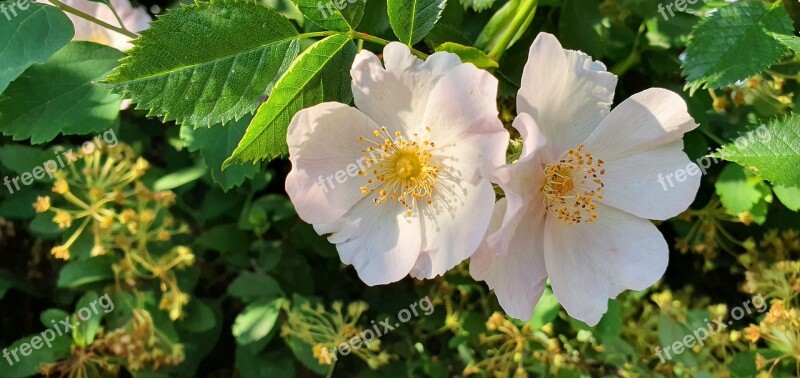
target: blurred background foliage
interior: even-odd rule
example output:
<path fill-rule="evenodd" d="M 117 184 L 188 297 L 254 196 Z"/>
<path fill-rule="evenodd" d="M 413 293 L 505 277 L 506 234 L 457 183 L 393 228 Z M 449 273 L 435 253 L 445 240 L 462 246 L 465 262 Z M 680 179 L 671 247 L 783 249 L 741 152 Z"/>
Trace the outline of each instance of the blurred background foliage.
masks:
<path fill-rule="evenodd" d="M 609 311 L 594 328 L 568 317 L 548 289 L 529 322 L 505 318 L 490 290 L 469 278 L 467 262 L 442 277 L 427 281 L 405 280 L 388 286 L 366 287 L 352 269 L 341 264 L 334 247 L 297 217 L 282 185 L 290 166 L 286 159 L 219 170 L 243 134 L 250 118 L 223 127 L 194 129 L 146 117 L 146 112 L 126 109 L 114 126 L 120 145 L 86 157 L 51 180 L 40 181 L 13 194 L 0 190 L 0 345 L 14 347 L 50 326 L 49 319 L 63 318 L 97 295 L 109 292 L 116 310 L 12 366 L 0 363 L 2 378 L 49 374 L 54 376 L 219 377 L 309 377 L 313 376 L 370 377 L 532 376 L 707 377 L 800 376 L 800 188 L 773 184 L 737 164 L 720 161 L 710 166 L 693 207 L 677 218 L 658 224 L 672 247 L 670 265 L 661 283 L 645 292 L 627 292 L 609 303 Z M 707 15 L 714 8 L 736 6 L 726 2 L 699 1 L 665 20 L 655 0 L 540 0 L 532 17 L 515 24 L 512 19 L 531 6 L 530 0 L 450 0 L 436 26 L 416 48 L 429 53 L 447 41 L 480 48 L 496 60 L 489 68 L 501 81 L 501 116 L 508 126 L 515 115 L 514 99 L 531 42 L 540 31 L 554 33 L 566 48 L 581 50 L 604 62 L 619 78 L 615 103 L 649 87 L 664 87 L 682 94 L 700 127 L 685 137 L 685 150 L 694 161 L 760 125 L 793 112 L 798 105 L 798 55 L 787 49 L 775 60 L 728 83 L 715 83 L 708 77 L 685 78 L 692 51 L 686 47 L 698 27 L 725 34 L 728 30 Z M 427 296 L 436 307 L 432 315 L 415 318 L 382 337 L 377 345 L 338 359 L 334 366 L 319 358 L 319 347 L 334 348 L 342 341 Z M 17 176 L 52 157 L 51 149 L 81 145 L 87 137 L 61 136 L 46 144 L 32 145 L 3 137 L 0 149 L 0 176 Z M 669 361 L 660 361 L 655 348 L 674 344 L 711 319 L 730 320 L 730 310 L 761 293 L 769 310 L 750 314 Z M 368 0 L 360 31 L 393 40 L 385 0 Z M 265 1 L 305 31 L 318 31 L 289 0 Z M 778 7 L 794 32 L 800 19 L 800 4 L 787 0 Z M 157 16 L 178 3 L 144 0 L 139 2 Z M 497 43 L 511 23 L 520 27 L 506 46 Z M 742 46 L 730 65 L 735 66 L 758 46 Z M 318 328 L 302 327 L 318 321 Z"/>

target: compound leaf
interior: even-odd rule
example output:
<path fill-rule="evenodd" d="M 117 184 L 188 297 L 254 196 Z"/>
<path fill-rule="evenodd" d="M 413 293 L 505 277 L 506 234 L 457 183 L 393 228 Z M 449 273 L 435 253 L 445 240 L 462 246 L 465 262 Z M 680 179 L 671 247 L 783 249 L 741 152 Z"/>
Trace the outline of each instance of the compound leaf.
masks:
<path fill-rule="evenodd" d="M 181 7 L 160 17 L 136 40 L 118 69 L 104 81 L 116 92 L 135 101 L 138 109 L 147 109 L 150 115 L 163 116 L 165 120 L 174 120 L 179 123 L 195 126 L 209 126 L 239 118 L 255 110 L 280 76 L 299 53 L 298 32 L 287 19 L 268 7 L 249 2 L 230 0 L 213 0 Z"/>

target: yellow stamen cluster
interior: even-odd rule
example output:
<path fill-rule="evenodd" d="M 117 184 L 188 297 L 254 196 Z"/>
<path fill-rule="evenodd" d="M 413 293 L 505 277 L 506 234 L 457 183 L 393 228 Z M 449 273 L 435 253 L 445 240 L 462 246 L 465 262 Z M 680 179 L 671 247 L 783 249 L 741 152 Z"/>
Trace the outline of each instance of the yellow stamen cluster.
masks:
<path fill-rule="evenodd" d="M 543 187 L 544 201 L 550 213 L 569 225 L 591 222 L 597 219 L 595 199 L 603 199 L 601 192 L 604 185 L 600 177 L 605 174 L 605 170 L 600 167 L 604 164 L 602 160 L 596 159 L 588 152 L 583 151 L 584 146 L 580 145 L 577 147 L 566 151 L 558 162 L 545 165 L 545 183 Z"/>
<path fill-rule="evenodd" d="M 385 126 L 373 132 L 374 137 L 383 138 L 378 141 L 363 136 L 359 137 L 359 141 L 369 145 L 360 151 L 366 154 L 363 158 L 365 169 L 358 172 L 363 176 L 372 173 L 373 178 L 368 179 L 367 184 L 360 188 L 363 195 L 375 195 L 374 201 L 376 205 L 389 200 L 396 200 L 407 209 L 406 215 L 411 217 L 413 208 L 416 201 L 423 200 L 430 204 L 436 181 L 442 168 L 434 163 L 429 149 L 433 148 L 435 144 L 415 133 L 411 138 L 406 138 L 399 131 L 391 135 Z M 430 132 L 430 128 L 426 128 L 426 132 Z"/>

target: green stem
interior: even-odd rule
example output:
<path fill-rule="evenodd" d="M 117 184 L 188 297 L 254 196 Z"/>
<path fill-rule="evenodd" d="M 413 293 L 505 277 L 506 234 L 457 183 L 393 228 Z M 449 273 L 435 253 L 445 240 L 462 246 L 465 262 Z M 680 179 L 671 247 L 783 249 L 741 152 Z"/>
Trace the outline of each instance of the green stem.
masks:
<path fill-rule="evenodd" d="M 331 364 L 329 369 L 326 375 L 326 378 L 330 378 L 333 376 L 333 372 L 335 367 L 336 361 L 333 361 Z"/>
<path fill-rule="evenodd" d="M 55 7 L 65 12 L 87 20 L 105 28 L 116 32 L 124 35 L 131 38 L 137 38 L 138 34 L 131 32 L 124 28 L 115 26 L 98 19 L 88 14 L 71 7 L 65 4 L 58 0 L 49 0 Z"/>
<path fill-rule="evenodd" d="M 379 44 L 384 46 L 389 44 L 391 41 L 387 40 L 374 36 L 365 33 L 354 31 L 348 32 L 352 38 L 357 39 L 363 40 L 374 43 Z M 412 47 L 409 47 L 412 53 L 416 56 L 422 59 L 427 59 L 428 55 L 417 50 Z"/>
<path fill-rule="evenodd" d="M 728 142 L 726 142 L 721 138 L 717 136 L 708 130 L 704 127 L 699 127 L 698 129 L 705 135 L 710 139 L 712 140 L 721 146 L 726 144 Z"/>
<path fill-rule="evenodd" d="M 297 38 L 301 39 L 305 39 L 321 37 L 327 37 L 335 35 L 343 34 L 342 32 L 328 31 L 320 31 L 318 32 L 313 32 L 303 33 L 298 35 Z"/>
<path fill-rule="evenodd" d="M 634 40 L 631 52 L 626 58 L 625 60 L 617 64 L 611 68 L 610 72 L 616 76 L 620 76 L 626 72 L 635 65 L 638 64 L 641 58 L 641 54 L 639 48 L 641 38 L 644 33 L 645 29 L 645 24 L 641 23 L 637 34 Z"/>
<path fill-rule="evenodd" d="M 488 55 L 498 61 L 502 55 L 509 46 L 514 37 L 518 34 L 528 19 L 533 17 L 537 8 L 537 0 L 523 0 L 523 2 L 517 10 L 516 14 L 508 28 L 506 28 L 498 41 L 489 52 Z"/>

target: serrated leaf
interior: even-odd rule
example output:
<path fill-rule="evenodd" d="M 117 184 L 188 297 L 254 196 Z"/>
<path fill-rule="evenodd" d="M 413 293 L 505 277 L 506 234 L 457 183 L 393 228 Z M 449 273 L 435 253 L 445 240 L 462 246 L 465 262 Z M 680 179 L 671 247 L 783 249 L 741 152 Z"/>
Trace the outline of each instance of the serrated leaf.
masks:
<path fill-rule="evenodd" d="M 291 0 L 298 8 L 310 21 L 324 29 L 344 32 L 354 30 L 359 24 L 364 14 L 366 0 Z"/>
<path fill-rule="evenodd" d="M 800 54 L 800 37 L 795 36 L 793 35 L 773 34 L 772 37 L 784 44 L 788 48 L 792 50 L 797 54 Z"/>
<path fill-rule="evenodd" d="M 800 116 L 793 114 L 785 117 L 776 119 L 765 126 L 765 133 L 759 133 L 757 138 L 751 133 L 746 136 L 738 138 L 735 142 L 722 146 L 716 155 L 726 160 L 731 161 L 748 168 L 755 173 L 775 184 L 790 186 L 800 186 Z"/>
<path fill-rule="evenodd" d="M 693 93 L 700 88 L 721 88 L 758 73 L 779 60 L 787 49 L 786 45 L 774 37 L 774 34 L 791 35 L 793 31 L 792 22 L 788 14 L 780 5 L 776 6 L 762 2 L 736 2 L 720 9 L 695 27 L 690 36 L 686 51 L 686 59 L 683 71 L 687 81 L 686 87 Z"/>
<path fill-rule="evenodd" d="M 0 24 L 0 50 L 0 94 L 6 89 L 9 83 L 15 79 L 34 63 L 44 63 L 55 53 L 66 45 L 72 38 L 74 34 L 72 23 L 66 15 L 55 7 L 32 2 L 28 4 L 29 9 L 8 20 L 3 20 Z"/>
<path fill-rule="evenodd" d="M 121 99 L 94 83 L 116 67 L 118 61 L 124 54 L 110 47 L 89 42 L 72 42 L 55 54 L 44 64 L 33 65 L 14 81 L 0 97 L 0 130 L 3 134 L 12 136 L 14 140 L 22 140 L 30 138 L 33 145 L 48 142 L 60 134 L 69 135 L 89 134 L 109 129 L 117 124 Z"/>
<path fill-rule="evenodd" d="M 460 2 L 464 8 L 472 8 L 474 11 L 479 13 L 492 7 L 496 0 L 460 0 Z"/>
<path fill-rule="evenodd" d="M 440 18 L 446 6 L 447 0 L 388 0 L 387 2 L 390 25 L 393 30 L 400 41 L 410 46 L 415 44 L 423 39 L 434 27 Z"/>
<path fill-rule="evenodd" d="M 300 110 L 327 101 L 337 101 L 348 104 L 352 98 L 349 70 L 357 49 L 348 35 L 335 35 L 316 42 L 300 55 L 276 84 L 268 100 L 261 106 L 236 149 L 223 165 L 223 170 L 231 164 L 270 159 L 286 154 L 288 150 L 286 140 L 287 130 L 293 116 Z"/>
<path fill-rule="evenodd" d="M 186 141 L 187 148 L 191 151 L 200 151 L 209 170 L 212 178 L 225 192 L 241 185 L 248 179 L 253 178 L 260 169 L 260 165 L 244 165 L 231 167 L 223 171 L 222 164 L 233 152 L 242 138 L 252 117 L 246 116 L 225 126 L 220 125 L 216 127 L 192 129 L 186 126 L 181 129 L 181 135 Z"/>
<path fill-rule="evenodd" d="M 476 48 L 451 42 L 447 42 L 440 45 L 435 48 L 436 52 L 444 51 L 453 53 L 459 56 L 462 62 L 474 64 L 476 67 L 484 69 L 489 68 L 498 68 L 498 63 L 487 55 L 482 51 Z"/>
<path fill-rule="evenodd" d="M 118 69 L 104 81 L 116 92 L 137 103 L 137 109 L 147 109 L 150 115 L 163 116 L 165 120 L 174 120 L 179 123 L 195 126 L 208 126 L 239 118 L 255 110 L 280 76 L 299 52 L 298 32 L 287 19 L 270 8 L 250 2 L 231 0 L 213 0 L 179 8 L 162 15 L 136 40 Z"/>

